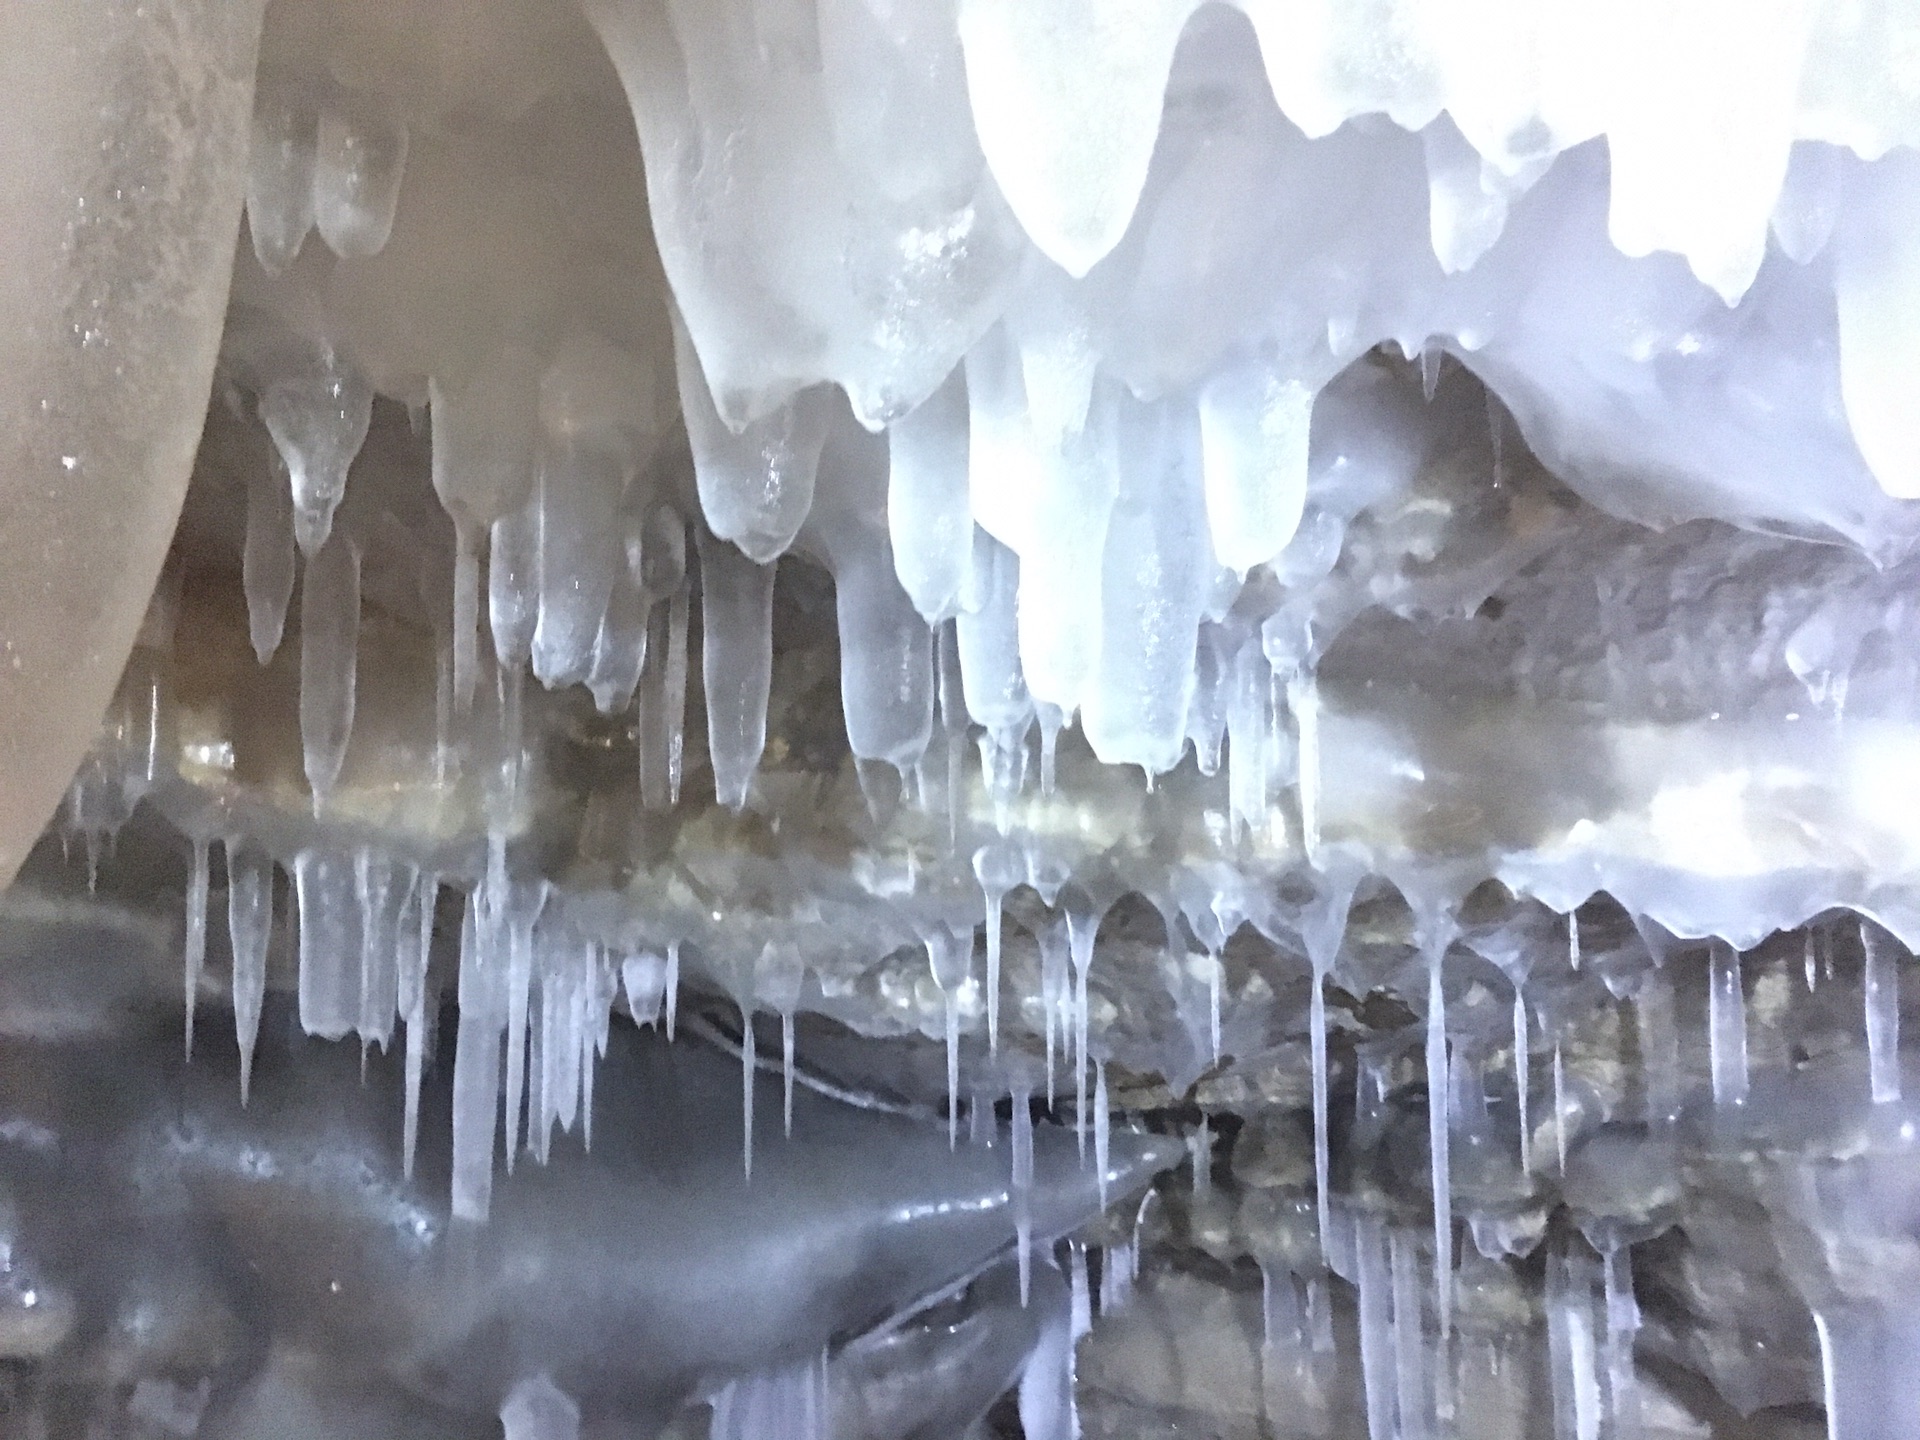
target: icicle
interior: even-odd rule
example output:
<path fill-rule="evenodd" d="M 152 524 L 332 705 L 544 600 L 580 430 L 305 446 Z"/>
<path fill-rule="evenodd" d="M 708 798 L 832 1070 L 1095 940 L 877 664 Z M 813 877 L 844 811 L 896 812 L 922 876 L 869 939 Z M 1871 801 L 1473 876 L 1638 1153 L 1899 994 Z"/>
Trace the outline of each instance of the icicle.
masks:
<path fill-rule="evenodd" d="M 301 667 L 299 708 L 304 770 L 317 816 L 340 774 L 353 726 L 356 702 L 357 650 L 361 603 L 360 556 L 349 536 L 333 536 L 309 559 L 303 583 L 301 609 Z"/>
<path fill-rule="evenodd" d="M 280 645 L 295 578 L 294 510 L 284 463 L 276 449 L 268 472 L 249 474 L 245 533 L 242 556 L 242 585 L 247 604 L 250 641 L 259 663 L 265 666 Z"/>
<path fill-rule="evenodd" d="M 345 492 L 350 467 L 365 440 L 371 417 L 373 390 L 364 377 L 329 348 L 317 346 L 277 369 L 258 395 L 258 412 L 287 468 L 294 515 L 294 535 L 301 552 L 312 560 L 331 534 L 334 514 Z"/>
<path fill-rule="evenodd" d="M 1450 1156 L 1449 1098 L 1451 1094 L 1443 965 L 1452 930 L 1450 922 L 1429 943 L 1429 973 L 1426 1053 L 1432 1193 L 1434 1206 L 1435 1280 L 1439 1333 L 1443 1343 L 1451 1332 L 1452 1241 L 1453 1237 Z"/>
<path fill-rule="evenodd" d="M 1331 1223 L 1331 1202 L 1328 1033 L 1325 994 L 1326 979 L 1316 964 L 1309 999 L 1309 1017 L 1312 1081 L 1313 1126 L 1317 1227 L 1324 1259 L 1330 1245 Z"/>
<path fill-rule="evenodd" d="M 667 954 L 667 966 L 664 984 L 664 1009 L 666 1033 L 670 1044 L 674 1038 L 676 1025 L 679 970 L 680 942 L 676 940 L 669 944 Z"/>
<path fill-rule="evenodd" d="M 1805 988 L 1810 995 L 1817 988 L 1817 965 L 1815 939 L 1815 932 L 1810 928 L 1805 932 L 1803 966 Z"/>
<path fill-rule="evenodd" d="M 361 952 L 355 866 L 344 853 L 325 850 L 305 850 L 295 857 L 293 872 L 299 921 L 299 1011 L 302 1028 L 309 1035 L 337 1041 L 355 1029 L 359 1016 L 359 963 Z"/>
<path fill-rule="evenodd" d="M 1105 1059 L 1095 1060 L 1094 1116 L 1094 1149 L 1100 1207 L 1104 1210 L 1107 1204 L 1110 1144 L 1110 1120 Z"/>
<path fill-rule="evenodd" d="M 408 131 L 405 124 L 364 104 L 350 113 L 330 110 L 319 118 L 313 176 L 314 223 L 329 247 L 341 258 L 365 258 L 380 253 L 392 231 L 408 148 Z"/>
<path fill-rule="evenodd" d="M 1088 1053 L 1089 1000 L 1088 977 L 1101 916 L 1098 908 L 1083 898 L 1079 904 L 1070 898 L 1065 908 L 1069 951 L 1074 977 L 1074 1023 L 1073 1064 L 1075 1080 L 1076 1137 L 1083 1163 L 1085 1159 L 1087 1098 L 1086 1073 L 1091 1058 Z"/>
<path fill-rule="evenodd" d="M 1074 1373 L 1075 1348 L 1071 1313 L 1047 1320 L 1021 1374 L 1018 1390 L 1018 1412 L 1021 1432 L 1027 1440 L 1079 1440 L 1079 1421 L 1076 1407 Z"/>
<path fill-rule="evenodd" d="M 1021 1302 L 1023 1309 L 1029 1303 L 1032 1256 L 1032 1227 L 1033 1139 L 1030 1092 L 1024 1084 L 1016 1083 L 1010 1091 L 1011 1115 L 1011 1173 L 1010 1186 L 1012 1193 Z"/>
<path fill-rule="evenodd" d="M 1040 787 L 1043 798 L 1052 798 L 1057 788 L 1057 756 L 1058 738 L 1066 722 L 1066 714 L 1060 707 L 1044 702 L 1036 702 L 1035 709 L 1040 731 Z"/>
<path fill-rule="evenodd" d="M 707 700 L 710 757 L 718 802 L 737 811 L 744 806 L 763 750 L 772 660 L 771 635 L 774 565 L 755 564 L 730 544 L 701 529 L 699 537 L 703 604 L 703 675 Z"/>
<path fill-rule="evenodd" d="M 1212 1139 L 1209 1114 L 1202 1112 L 1197 1128 L 1186 1137 L 1191 1166 L 1193 1195 L 1203 1197 L 1211 1193 L 1212 1181 Z"/>
<path fill-rule="evenodd" d="M 1519 1123 L 1519 1144 L 1520 1166 L 1523 1175 L 1530 1175 L 1532 1171 L 1530 1113 L 1530 1020 L 1522 982 L 1517 977 L 1514 981 L 1514 996 L 1512 1018 L 1514 1063 Z"/>
<path fill-rule="evenodd" d="M 1744 1104 L 1748 1093 L 1748 1073 L 1746 1027 L 1740 954 L 1729 945 L 1715 940 L 1710 952 L 1709 1026 L 1710 1066 L 1714 1104 L 1721 1111 Z"/>
<path fill-rule="evenodd" d="M 1397 1440 L 1392 1349 L 1391 1284 L 1384 1226 L 1378 1219 L 1363 1216 L 1356 1226 L 1358 1318 L 1368 1440 Z"/>
<path fill-rule="evenodd" d="M 792 1009 L 781 1011 L 783 1086 L 783 1121 L 785 1138 L 792 1139 L 795 1060 L 795 1017 Z"/>
<path fill-rule="evenodd" d="M 1863 986 L 1872 1101 L 1877 1105 L 1895 1103 L 1901 1099 L 1901 1079 L 1898 1049 L 1899 1027 L 1899 963 L 1891 939 L 1879 927 L 1862 918 L 1858 925 L 1865 958 Z"/>
<path fill-rule="evenodd" d="M 993 1142 L 993 1111 L 991 1102 L 984 1091 L 975 1089 L 969 1101 L 968 1114 L 968 1138 L 971 1146 L 990 1146 Z"/>
<path fill-rule="evenodd" d="M 957 1145 L 959 1096 L 958 1057 L 959 1004 L 962 988 L 969 982 L 972 942 L 972 929 L 959 936 L 943 929 L 926 941 L 932 975 L 942 992 L 944 1013 L 947 1085 L 947 1114 L 950 1149 Z"/>
<path fill-rule="evenodd" d="M 498 954 L 504 917 L 492 913 L 506 904 L 488 876 L 468 900 L 461 930 L 458 987 L 459 1023 L 454 1064 L 451 1198 L 452 1213 L 457 1220 L 476 1222 L 485 1220 L 490 1204 L 494 1147 L 499 1113 L 501 1033 L 504 1015 L 503 957 Z"/>
<path fill-rule="evenodd" d="M 1103 1318 L 1118 1312 L 1128 1300 L 1134 1261 L 1133 1245 L 1123 1242 L 1108 1247 L 1103 1257 L 1099 1290 L 1099 1313 Z"/>
<path fill-rule="evenodd" d="M 1566 915 L 1569 964 L 1572 971 L 1578 973 L 1581 968 L 1582 958 L 1578 911 L 1577 907 L 1569 909 Z"/>
<path fill-rule="evenodd" d="M 974 853 L 972 865 L 984 897 L 986 956 L 986 1009 L 990 1055 L 997 1055 L 998 1045 L 1000 977 L 1002 954 L 1003 905 L 1005 894 L 1024 879 L 1024 870 L 1019 853 L 1010 844 L 984 845 Z"/>
<path fill-rule="evenodd" d="M 1222 1058 L 1222 996 L 1224 973 L 1224 965 L 1220 954 L 1211 954 L 1208 958 L 1209 1024 L 1212 1058 L 1213 1063 L 1217 1068 Z M 1321 1078 L 1324 1082 L 1325 1042 L 1324 998 L 1321 999 L 1321 1023 L 1317 1063 L 1321 1066 Z"/>
<path fill-rule="evenodd" d="M 1645 1078 L 1646 1120 L 1650 1127 L 1668 1127 L 1675 1121 L 1679 1108 L 1681 1080 L 1672 983 L 1669 973 L 1661 969 L 1646 974 L 1634 999 Z"/>
<path fill-rule="evenodd" d="M 248 229 L 256 258 L 268 275 L 279 276 L 293 260 L 314 221 L 313 179 L 317 141 L 317 116 L 305 104 L 297 104 L 287 93 L 288 88 L 263 75 L 256 89 L 247 172 L 245 206 Z"/>
<path fill-rule="evenodd" d="M 535 918 L 503 894 L 501 903 L 510 906 L 507 934 L 505 1002 L 506 1048 L 504 1151 L 507 1173 L 512 1174 L 523 1134 L 524 1102 L 529 1072 L 527 1055 L 534 949 Z"/>
<path fill-rule="evenodd" d="M 1641 1433 L 1641 1410 L 1634 1359 L 1634 1343 L 1640 1324 L 1640 1314 L 1632 1284 L 1630 1252 L 1625 1246 L 1611 1245 L 1603 1254 L 1604 1301 L 1607 1326 L 1605 1360 L 1608 1379 L 1608 1404 L 1612 1420 L 1608 1440 L 1639 1440 Z"/>
<path fill-rule="evenodd" d="M 1397 1406 L 1399 1414 L 1398 1440 L 1428 1440 L 1433 1408 L 1429 1400 L 1427 1371 L 1428 1343 L 1424 1324 L 1419 1257 L 1413 1235 L 1394 1230 L 1389 1236 L 1392 1324 Z"/>
<path fill-rule="evenodd" d="M 746 1000 L 740 1003 L 742 1026 L 742 1054 L 743 1174 L 751 1181 L 752 1167 L 754 1104 L 754 1072 L 756 1065 L 756 1040 L 752 1013 Z"/>
<path fill-rule="evenodd" d="M 225 843 L 233 1001 L 236 1035 L 240 1056 L 240 1088 L 243 1107 L 248 1101 L 251 1069 L 265 993 L 267 950 L 272 926 L 273 863 L 263 852 L 242 849 L 240 840 L 230 837 Z"/>
<path fill-rule="evenodd" d="M 406 1091 L 403 1150 L 403 1173 L 411 1180 L 417 1146 L 421 1089 L 427 1039 L 426 984 L 431 962 L 431 948 L 440 879 L 434 874 L 422 874 L 416 892 L 417 935 L 413 945 L 403 952 L 399 970 L 399 985 L 406 1031 L 405 1081 Z"/>
<path fill-rule="evenodd" d="M 1070 1241 L 1068 1245 L 1069 1265 L 1071 1336 L 1075 1342 L 1091 1332 L 1092 1326 L 1091 1295 L 1087 1270 L 1086 1246 L 1077 1241 Z"/>
<path fill-rule="evenodd" d="M 184 962 L 184 995 L 185 1001 L 184 1044 L 186 1060 L 191 1061 L 194 1043 L 194 1020 L 206 945 L 207 911 L 210 882 L 210 844 L 205 838 L 193 837 L 190 872 L 186 895 Z"/>
<path fill-rule="evenodd" d="M 1552 1065 L 1554 1120 L 1557 1174 L 1564 1176 L 1567 1161 L 1566 1101 L 1563 1053 L 1561 1040 L 1556 1036 L 1554 1046 Z"/>
<path fill-rule="evenodd" d="M 391 867 L 366 847 L 360 847 L 355 858 L 355 880 L 359 912 L 361 947 L 357 1030 L 363 1047 L 363 1070 L 366 1047 L 377 1043 L 384 1053 L 390 1039 L 398 1001 L 397 950 L 397 916 L 389 908 L 393 879 Z M 399 900 L 404 908 L 404 889 Z"/>

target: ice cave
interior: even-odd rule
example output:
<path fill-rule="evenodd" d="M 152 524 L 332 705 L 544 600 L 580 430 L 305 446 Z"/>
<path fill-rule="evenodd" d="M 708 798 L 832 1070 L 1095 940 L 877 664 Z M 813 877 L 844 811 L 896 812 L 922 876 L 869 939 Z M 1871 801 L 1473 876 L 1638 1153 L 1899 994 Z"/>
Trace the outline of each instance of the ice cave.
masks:
<path fill-rule="evenodd" d="M 0 1440 L 1915 1440 L 1920 1422 L 1920 1021 L 1904 1022 L 1920 890 L 1920 2 L 1893 0 L 0 0 Z"/>

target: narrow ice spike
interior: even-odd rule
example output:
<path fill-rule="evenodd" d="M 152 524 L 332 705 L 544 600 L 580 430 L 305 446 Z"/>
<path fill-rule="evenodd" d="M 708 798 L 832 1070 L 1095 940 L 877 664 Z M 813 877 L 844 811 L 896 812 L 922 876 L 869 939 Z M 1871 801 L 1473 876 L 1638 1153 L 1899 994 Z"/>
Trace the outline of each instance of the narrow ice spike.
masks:
<path fill-rule="evenodd" d="M 233 966 L 232 985 L 236 1037 L 240 1054 L 240 1088 L 243 1107 L 248 1099 L 252 1063 L 265 993 L 267 951 L 272 925 L 273 891 L 273 863 L 265 853 L 246 847 L 231 837 L 225 842 L 230 946 Z"/>
<path fill-rule="evenodd" d="M 783 1098 L 783 1131 L 786 1138 L 792 1139 L 795 1060 L 795 1017 L 791 1009 L 781 1011 Z"/>
<path fill-rule="evenodd" d="M 1110 1142 L 1110 1119 L 1105 1059 L 1099 1059 L 1095 1062 L 1095 1081 L 1093 1101 L 1094 1147 L 1096 1173 L 1101 1209 L 1106 1209 L 1108 1185 Z"/>
<path fill-rule="evenodd" d="M 185 1001 L 184 1042 L 185 1057 L 190 1061 L 193 1053 L 195 1013 L 206 949 L 207 913 L 210 884 L 210 842 L 196 835 L 191 842 L 190 871 L 186 895 L 184 958 L 184 997 Z"/>
<path fill-rule="evenodd" d="M 1859 926 L 1864 955 L 1863 985 L 1871 1094 L 1875 1105 L 1897 1103 L 1902 1095 L 1899 1053 L 1899 960 L 1893 939 L 1872 922 L 1862 919 Z"/>
<path fill-rule="evenodd" d="M 753 1077 L 756 1066 L 756 1039 L 752 1011 L 744 1000 L 740 1005 L 742 1029 L 741 1063 L 742 1067 L 742 1107 L 743 1129 L 742 1152 L 743 1174 L 750 1182 L 752 1174 L 754 1113 L 754 1088 Z"/>
<path fill-rule="evenodd" d="M 1033 1137 L 1030 1089 L 1016 1081 L 1010 1092 L 1011 1114 L 1010 1131 L 1011 1187 L 1015 1226 L 1021 1302 L 1023 1308 L 1028 1304 L 1031 1289 L 1032 1241 Z"/>

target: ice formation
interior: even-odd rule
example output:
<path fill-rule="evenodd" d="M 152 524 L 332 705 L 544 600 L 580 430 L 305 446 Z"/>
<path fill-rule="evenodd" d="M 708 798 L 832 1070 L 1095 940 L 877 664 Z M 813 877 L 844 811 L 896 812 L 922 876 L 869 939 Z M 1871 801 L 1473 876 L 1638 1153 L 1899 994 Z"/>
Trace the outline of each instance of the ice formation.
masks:
<path fill-rule="evenodd" d="M 561 1244 L 564 1175 L 628 1196 L 619 1157 L 665 1103 L 616 1079 L 637 1025 L 731 1051 L 739 1090 L 689 1137 L 701 1204 L 740 1203 L 737 1306 L 776 1340 L 634 1384 L 625 1425 L 751 1440 L 1023 1427 L 1030 1440 L 1089 1435 L 1461 1437 L 1886 1436 L 1920 1428 L 1914 1137 L 1900 974 L 1920 935 L 1920 432 L 1908 337 L 1920 324 L 1920 18 L 1892 2 L 1683 0 L 1604 7 L 1448 0 L 457 0 L 114 3 L 0 20 L 2 388 L 0 873 L 12 874 L 74 776 L 6 911 L 29 928 L 164 915 L 177 968 L 159 986 L 128 956 L 107 993 L 182 1025 L 194 1085 L 233 1062 L 228 1125 L 272 1124 L 279 1015 L 297 1015 L 319 1088 L 346 1053 L 393 1092 L 390 1169 L 461 1233 Z M 895 1166 L 994 1174 L 993 1245 L 952 1257 L 917 1223 L 925 1289 L 973 1278 L 964 1318 L 903 1331 L 814 1307 L 753 1255 L 793 1166 L 832 1169 L 818 1093 L 904 1112 Z M 375 1395 L 313 1335 L 274 1335 L 241 1375 L 166 1359 L 100 1381 L 132 1433 L 256 1435 L 360 1407 L 391 1434 L 440 1433 L 410 1405 L 457 1403 L 513 1437 L 592 1437 L 603 1396 L 536 1344 Z M 0 1361 L 59 1352 L 0 1252 Z M 1189 1157 L 1142 1205 L 1107 1173 L 1151 1130 Z M 44 1039 L 79 1021 L 31 982 L 0 1029 Z M 847 1196 L 891 1193 L 876 1119 Z M 1060 1219 L 1063 1149 L 1094 1198 Z M 38 1143 L 26 1112 L 0 1123 L 0 1154 Z"/>

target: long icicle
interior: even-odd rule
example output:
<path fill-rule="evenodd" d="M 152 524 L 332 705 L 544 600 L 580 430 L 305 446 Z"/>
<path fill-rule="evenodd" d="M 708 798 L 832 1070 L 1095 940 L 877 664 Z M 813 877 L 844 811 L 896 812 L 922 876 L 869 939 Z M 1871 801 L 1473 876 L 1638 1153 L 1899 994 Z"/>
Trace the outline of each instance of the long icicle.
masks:
<path fill-rule="evenodd" d="M 194 1027 L 196 1006 L 206 948 L 207 912 L 210 883 L 210 842 L 197 836 L 192 842 L 191 870 L 186 897 L 184 960 L 184 997 L 185 1001 L 184 1040 L 186 1060 L 191 1061 L 194 1045 Z"/>

